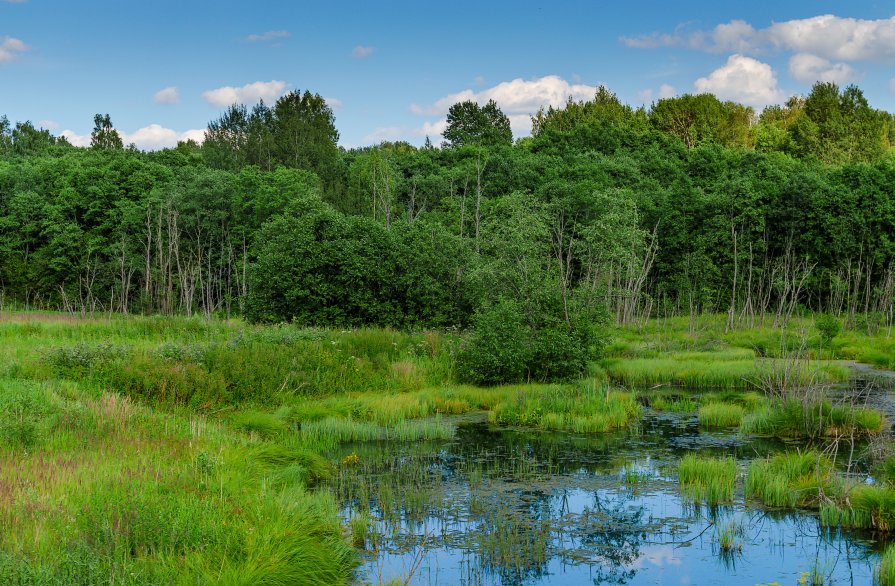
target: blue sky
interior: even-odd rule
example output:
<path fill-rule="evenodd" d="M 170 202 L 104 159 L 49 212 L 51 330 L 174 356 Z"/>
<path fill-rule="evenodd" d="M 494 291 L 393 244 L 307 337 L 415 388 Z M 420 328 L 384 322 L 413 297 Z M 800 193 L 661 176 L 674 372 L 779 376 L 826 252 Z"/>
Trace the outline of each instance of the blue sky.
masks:
<path fill-rule="evenodd" d="M 79 142 L 89 135 L 95 112 L 109 113 L 124 138 L 145 149 L 172 145 L 178 138 L 194 137 L 234 99 L 253 103 L 261 96 L 269 102 L 288 89 L 309 89 L 326 97 L 333 106 L 342 144 L 348 147 L 401 138 L 420 145 L 428 134 L 437 143 L 447 107 L 457 98 L 496 99 L 511 118 L 516 136 L 528 133 L 528 117 L 539 105 L 563 103 L 567 97 L 586 98 L 597 84 L 605 84 L 629 104 L 649 103 L 662 96 L 705 91 L 760 107 L 808 91 L 816 79 L 858 84 L 874 106 L 895 111 L 895 5 L 891 2 L 765 1 L 743 2 L 526 2 L 347 2 L 301 2 L 42 0 L 0 0 L 0 112 L 14 121 L 30 120 Z"/>

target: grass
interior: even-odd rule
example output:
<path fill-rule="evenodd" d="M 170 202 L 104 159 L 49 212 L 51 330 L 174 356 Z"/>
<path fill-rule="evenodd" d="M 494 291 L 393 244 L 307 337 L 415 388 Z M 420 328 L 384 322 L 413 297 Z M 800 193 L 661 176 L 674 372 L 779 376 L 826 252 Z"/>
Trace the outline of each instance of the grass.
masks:
<path fill-rule="evenodd" d="M 496 405 L 490 413 L 490 421 L 504 425 L 535 427 L 557 431 L 570 431 L 583 434 L 602 433 L 627 427 L 639 418 L 642 409 L 631 393 L 613 391 L 606 387 L 587 380 L 576 386 L 547 386 L 539 388 L 520 389 L 513 395 Z"/>
<path fill-rule="evenodd" d="M 5 314 L 0 323 L 0 551 L 0 584 L 104 583 L 127 584 L 345 584 L 354 579 L 358 547 L 376 547 L 374 519 L 358 517 L 342 526 L 334 485 L 360 473 L 376 441 L 431 442 L 433 450 L 455 434 L 451 417 L 482 410 L 497 424 L 595 435 L 636 425 L 641 413 L 638 396 L 591 379 L 558 385 L 523 384 L 483 389 L 454 383 L 455 334 L 409 333 L 370 329 L 339 331 L 288 326 L 256 327 L 236 321 L 131 316 L 76 320 L 64 315 Z M 747 381 L 799 339 L 767 328 L 725 332 L 722 318 L 708 317 L 691 331 L 687 320 L 653 320 L 640 327 L 618 330 L 606 359 L 592 368 L 613 382 L 634 386 L 677 384 L 703 388 L 698 396 L 646 394 L 652 409 L 699 413 L 703 426 L 733 426 L 738 416 L 743 430 L 798 429 L 784 408 L 781 424 L 754 394 L 717 391 L 744 389 Z M 772 506 L 817 506 L 821 492 L 846 509 L 830 465 L 814 453 L 804 468 L 772 459 L 751 465 L 746 492 Z M 682 490 L 707 503 L 730 502 L 737 471 L 733 460 L 686 457 L 680 467 Z M 486 557 L 522 561 L 544 557 L 541 534 L 525 534 L 498 514 L 495 533 L 476 536 Z M 375 486 L 380 503 L 400 502 L 387 516 L 423 521 L 431 496 L 421 483 L 426 469 L 403 471 L 402 484 Z M 837 358 L 863 357 L 888 365 L 895 346 L 882 338 L 845 331 L 824 351 Z M 850 514 L 877 528 L 890 526 L 888 494 L 855 489 L 850 494 Z M 831 405 L 823 421 L 831 434 L 853 429 L 870 434 L 886 424 L 876 411 L 844 411 Z M 502 464 L 530 477 L 549 474 L 521 456 Z M 842 378 L 841 365 L 821 364 L 825 381 Z M 633 485 L 640 482 L 640 473 L 633 467 L 623 477 Z M 500 472 L 484 470 L 482 483 Z M 574 441 L 600 441 L 592 436 Z"/>
<path fill-rule="evenodd" d="M 687 496 L 697 502 L 704 502 L 711 506 L 732 502 L 737 469 L 735 460 L 731 457 L 725 458 L 716 458 L 700 456 L 689 454 L 680 461 L 678 471 L 682 492 Z"/>
<path fill-rule="evenodd" d="M 820 516 L 823 525 L 833 527 L 871 529 L 883 532 L 890 532 L 895 531 L 895 489 L 886 486 L 864 485 L 858 485 L 836 502 L 828 503 L 821 507 Z"/>
<path fill-rule="evenodd" d="M 876 579 L 880 586 L 891 586 L 895 585 L 895 546 L 889 545 L 884 551 L 880 558 L 880 561 L 876 571 Z"/>
<path fill-rule="evenodd" d="M 781 508 L 818 508 L 824 498 L 834 498 L 842 492 L 841 482 L 834 471 L 832 462 L 826 457 L 814 451 L 788 452 L 776 455 L 767 459 L 754 461 L 750 466 L 745 483 L 745 491 L 747 498 L 755 498 L 770 507 Z"/>
<path fill-rule="evenodd" d="M 716 429 L 732 427 L 739 427 L 745 413 L 744 407 L 740 405 L 722 402 L 713 402 L 701 406 L 698 411 L 698 417 L 700 426 L 711 429 Z"/>
<path fill-rule="evenodd" d="M 716 535 L 721 552 L 728 555 L 741 552 L 743 548 L 743 542 L 746 532 L 746 527 L 739 519 L 732 518 L 723 523 L 715 523 Z"/>
<path fill-rule="evenodd" d="M 823 401 L 817 404 L 804 404 L 796 399 L 784 402 L 778 401 L 768 403 L 762 408 L 744 417 L 740 427 L 741 433 L 793 438 L 836 437 L 846 435 L 864 436 L 878 434 L 885 430 L 886 422 L 884 416 L 878 411 L 870 408 L 841 405 L 834 406 L 828 401 Z"/>

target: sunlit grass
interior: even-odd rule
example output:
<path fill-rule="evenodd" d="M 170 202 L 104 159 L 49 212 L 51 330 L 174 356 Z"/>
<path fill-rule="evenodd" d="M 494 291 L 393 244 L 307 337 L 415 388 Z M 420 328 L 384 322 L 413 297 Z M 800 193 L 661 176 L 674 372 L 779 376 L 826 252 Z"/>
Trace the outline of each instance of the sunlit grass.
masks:
<path fill-rule="evenodd" d="M 679 462 L 678 473 L 682 491 L 685 495 L 697 502 L 704 502 L 711 506 L 732 502 L 737 469 L 735 460 L 731 457 L 725 458 L 719 458 L 707 457 L 689 454 Z"/>

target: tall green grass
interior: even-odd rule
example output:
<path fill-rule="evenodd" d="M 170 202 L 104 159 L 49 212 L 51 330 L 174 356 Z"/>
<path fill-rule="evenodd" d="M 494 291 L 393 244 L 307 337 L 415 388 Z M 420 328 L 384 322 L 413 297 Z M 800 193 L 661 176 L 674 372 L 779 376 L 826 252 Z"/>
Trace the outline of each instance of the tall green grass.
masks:
<path fill-rule="evenodd" d="M 699 408 L 698 417 L 700 426 L 712 429 L 717 429 L 731 427 L 738 427 L 743 419 L 745 409 L 740 405 L 721 402 L 714 402 L 706 404 Z"/>
<path fill-rule="evenodd" d="M 615 391 L 589 381 L 584 381 L 576 386 L 554 386 L 534 387 L 519 389 L 517 393 L 494 407 L 490 414 L 491 421 L 503 425 L 537 427 L 550 430 L 567 431 L 578 433 L 601 433 L 626 427 L 638 419 L 642 409 L 631 393 Z"/>
<path fill-rule="evenodd" d="M 711 506 L 732 502 L 737 469 L 735 460 L 731 457 L 725 458 L 714 458 L 689 454 L 679 462 L 678 473 L 682 491 L 685 495 L 697 502 L 704 502 Z"/>
<path fill-rule="evenodd" d="M 876 571 L 876 579 L 880 586 L 891 586 L 895 585 L 895 546 L 891 545 L 884 550 Z"/>
<path fill-rule="evenodd" d="M 875 409 L 845 405 L 833 405 L 826 400 L 816 404 L 805 404 L 795 399 L 783 402 L 770 402 L 757 411 L 744 417 L 740 429 L 742 433 L 797 438 L 810 438 L 852 435 L 860 436 L 877 434 L 883 431 L 886 424 L 884 416 Z"/>
<path fill-rule="evenodd" d="M 756 498 L 769 507 L 800 507 L 815 508 L 819 506 L 823 498 L 833 498 L 839 495 L 842 489 L 841 482 L 834 471 L 832 462 L 826 457 L 814 451 L 789 452 L 776 455 L 767 459 L 754 461 L 750 466 L 745 483 L 745 491 L 747 498 Z"/>

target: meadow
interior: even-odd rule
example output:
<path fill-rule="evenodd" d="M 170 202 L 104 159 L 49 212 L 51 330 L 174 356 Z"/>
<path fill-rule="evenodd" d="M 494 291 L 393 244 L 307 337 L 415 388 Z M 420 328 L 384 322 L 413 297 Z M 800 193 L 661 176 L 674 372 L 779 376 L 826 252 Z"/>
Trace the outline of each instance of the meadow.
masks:
<path fill-rule="evenodd" d="M 592 444 L 608 432 L 636 428 L 645 411 L 693 414 L 705 430 L 808 439 L 877 437 L 887 425 L 884 415 L 865 405 L 824 403 L 816 418 L 761 391 L 762 372 L 800 347 L 806 359 L 796 379 L 832 385 L 848 379 L 847 360 L 863 360 L 885 367 L 893 347 L 885 332 L 873 337 L 847 331 L 821 352 L 804 320 L 805 336 L 790 340 L 771 328 L 723 332 L 723 318 L 708 315 L 695 331 L 688 320 L 655 320 L 641 326 L 615 330 L 605 358 L 591 365 L 588 377 L 565 383 L 523 383 L 485 388 L 457 383 L 456 359 L 464 340 L 459 334 L 430 332 L 408 333 L 383 329 L 327 330 L 280 326 L 253 326 L 237 321 L 127 316 L 76 319 L 63 314 L 4 313 L 0 321 L 0 582 L 12 584 L 348 584 L 375 541 L 370 519 L 359 515 L 347 521 L 340 512 L 340 487 L 368 457 L 356 446 L 389 442 L 444 442 L 456 437 L 457 421 L 479 413 L 494 426 L 570 434 Z M 727 457 L 684 457 L 678 471 L 682 494 L 711 506 L 728 503 L 739 489 L 757 506 L 814 508 L 828 527 L 895 529 L 895 490 L 883 474 L 878 487 L 857 487 L 821 444 L 815 450 L 788 452 L 746 464 Z M 405 508 L 422 497 L 395 484 L 391 489 Z M 503 540 L 492 535 L 480 545 L 506 557 Z M 524 459 L 513 464 L 513 474 L 551 475 L 549 470 L 528 471 Z M 637 470 L 628 466 L 620 483 L 637 484 Z M 472 481 L 489 475 L 471 464 L 466 471 Z M 884 470 L 890 462 L 882 456 L 871 464 Z M 879 573 L 891 572 L 891 558 L 885 557 Z M 736 532 L 730 527 L 720 533 L 728 542 Z"/>

